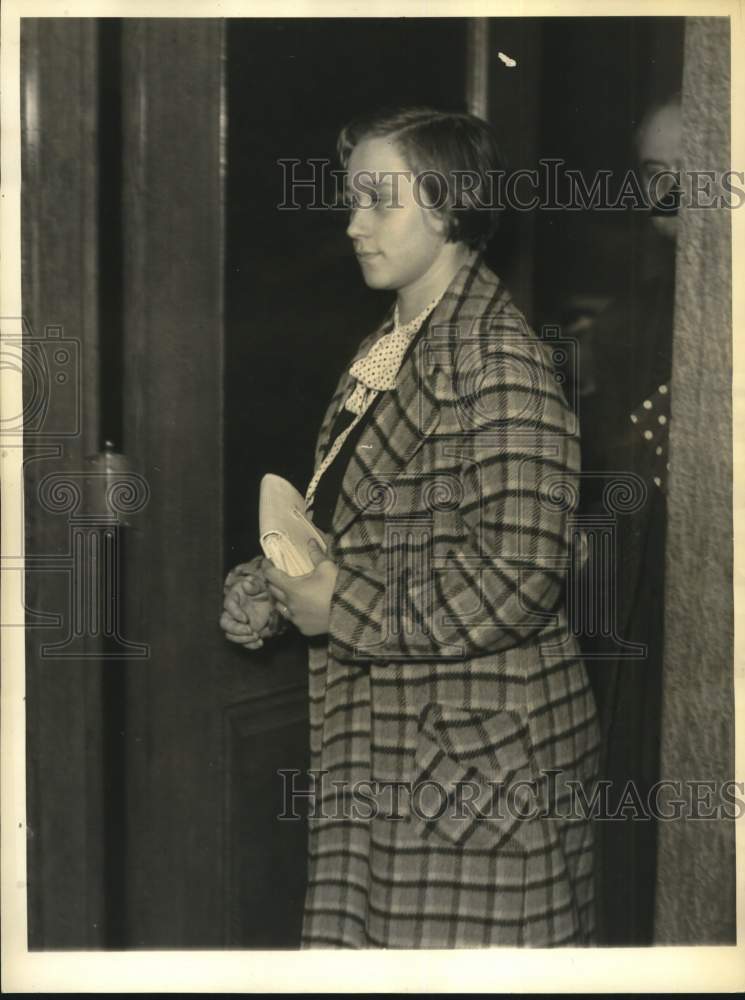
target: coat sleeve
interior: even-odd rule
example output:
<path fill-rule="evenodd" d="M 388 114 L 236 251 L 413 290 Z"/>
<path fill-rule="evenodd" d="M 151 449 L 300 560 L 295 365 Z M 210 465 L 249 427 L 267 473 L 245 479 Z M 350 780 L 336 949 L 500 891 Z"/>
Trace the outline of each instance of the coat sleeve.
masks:
<path fill-rule="evenodd" d="M 431 530 L 419 548 L 403 551 L 399 541 L 384 542 L 374 559 L 364 565 L 342 558 L 331 605 L 329 643 L 332 654 L 343 661 L 460 659 L 502 651 L 549 634 L 564 603 L 564 587 L 570 554 L 567 533 L 567 515 L 576 502 L 576 475 L 579 465 L 579 446 L 574 420 L 537 338 L 521 346 L 487 346 L 478 360 L 478 378 L 468 378 L 455 362 L 451 399 L 442 404 L 458 406 L 466 416 L 455 447 L 460 460 L 457 509 L 448 516 L 434 513 Z"/>

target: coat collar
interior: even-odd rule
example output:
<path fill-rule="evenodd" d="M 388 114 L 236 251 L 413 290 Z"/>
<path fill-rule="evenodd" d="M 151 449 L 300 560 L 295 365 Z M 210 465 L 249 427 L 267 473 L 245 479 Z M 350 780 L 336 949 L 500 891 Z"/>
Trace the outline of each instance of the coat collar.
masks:
<path fill-rule="evenodd" d="M 479 255 L 473 262 L 464 264 L 455 275 L 439 303 L 425 322 L 419 342 L 401 367 L 395 388 L 383 394 L 376 405 L 345 472 L 332 521 L 332 531 L 337 540 L 367 508 L 380 502 L 380 492 L 374 485 L 387 480 L 409 462 L 426 438 L 436 430 L 440 417 L 440 406 L 434 389 L 435 371 L 451 369 L 454 343 L 469 334 L 483 317 L 500 310 L 510 298 L 498 276 L 490 270 Z M 355 356 L 361 357 L 377 339 L 389 331 L 393 313 L 392 307 L 379 331 Z M 343 405 L 346 391 L 341 394 L 339 405 Z M 333 419 L 327 422 L 327 429 L 333 425 Z"/>

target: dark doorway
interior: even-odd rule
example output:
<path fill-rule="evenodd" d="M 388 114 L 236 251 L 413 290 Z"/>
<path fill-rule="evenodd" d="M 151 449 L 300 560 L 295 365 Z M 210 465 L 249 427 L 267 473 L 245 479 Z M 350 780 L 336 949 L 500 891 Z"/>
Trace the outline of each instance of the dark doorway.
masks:
<path fill-rule="evenodd" d="M 359 342 L 389 303 L 384 294 L 371 292 L 364 285 L 345 234 L 346 212 L 322 210 L 277 210 L 284 193 L 281 160 L 298 159 L 297 177 L 310 177 L 309 159 L 334 159 L 335 141 L 340 127 L 355 114 L 383 105 L 413 103 L 465 111 L 466 19 L 315 19 L 262 19 L 228 22 L 228 139 L 225 431 L 226 457 L 226 557 L 229 564 L 256 550 L 257 485 L 264 472 L 281 473 L 303 490 L 311 474 L 314 438 L 336 381 Z M 312 192 L 298 191 L 298 203 L 312 199 Z"/>

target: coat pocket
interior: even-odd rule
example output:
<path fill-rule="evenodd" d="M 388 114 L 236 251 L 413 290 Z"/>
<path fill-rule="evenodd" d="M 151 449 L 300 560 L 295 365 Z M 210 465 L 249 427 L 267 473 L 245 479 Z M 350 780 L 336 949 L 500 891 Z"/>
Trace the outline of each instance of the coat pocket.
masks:
<path fill-rule="evenodd" d="M 503 847 L 521 850 L 529 846 L 531 820 L 539 808 L 539 776 L 526 719 L 517 712 L 507 709 L 492 711 L 467 710 L 442 704 L 428 704 L 420 716 L 415 749 L 410 811 L 413 827 L 423 839 L 430 841 L 441 839 L 456 847 L 492 850 Z"/>

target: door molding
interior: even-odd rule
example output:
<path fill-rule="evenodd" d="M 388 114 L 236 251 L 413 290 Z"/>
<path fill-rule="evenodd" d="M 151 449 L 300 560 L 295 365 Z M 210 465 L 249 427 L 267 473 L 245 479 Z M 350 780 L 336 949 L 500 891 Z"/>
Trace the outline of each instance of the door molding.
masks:
<path fill-rule="evenodd" d="M 133 947 L 219 947 L 222 943 L 223 863 L 215 844 L 222 815 L 219 775 L 220 718 L 212 694 L 225 642 L 218 625 L 223 573 L 223 432 L 224 74 L 224 23 L 218 19 L 123 19 L 122 40 L 125 401 L 124 446 L 132 469 L 147 479 L 151 501 L 129 530 L 125 613 L 133 639 L 149 644 L 150 659 L 127 666 L 127 712 L 128 836 L 127 840 L 128 938 Z"/>

